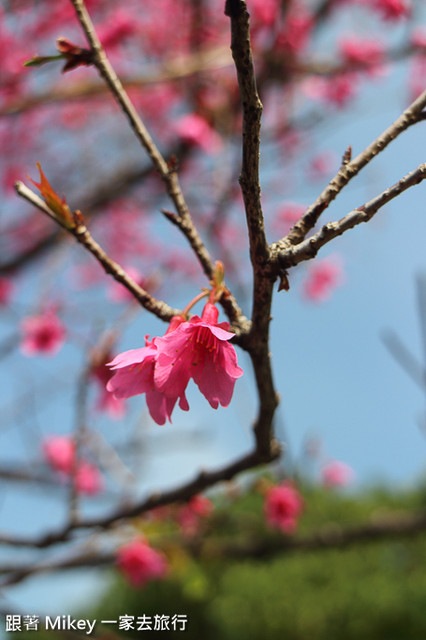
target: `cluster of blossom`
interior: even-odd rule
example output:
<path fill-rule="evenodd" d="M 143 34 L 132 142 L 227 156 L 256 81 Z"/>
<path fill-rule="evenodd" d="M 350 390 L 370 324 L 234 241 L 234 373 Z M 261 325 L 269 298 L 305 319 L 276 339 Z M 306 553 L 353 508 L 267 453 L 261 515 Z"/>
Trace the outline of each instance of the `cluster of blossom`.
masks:
<path fill-rule="evenodd" d="M 137 538 L 119 549 L 117 556 L 117 566 L 128 581 L 135 586 L 144 586 L 151 580 L 166 577 L 169 567 L 164 554 L 151 548 L 144 538 Z M 264 510 L 265 521 L 269 526 L 289 535 L 293 534 L 297 529 L 299 521 L 304 509 L 304 501 L 294 482 L 286 480 L 276 485 L 269 486 L 265 489 Z M 193 535 L 198 532 L 200 519 L 210 515 L 213 509 L 213 505 L 210 500 L 200 495 L 195 495 L 185 505 L 171 512 L 169 508 L 159 508 L 152 514 L 161 518 L 172 514 L 180 526 L 184 535 Z M 344 487 L 352 481 L 354 474 L 352 468 L 340 461 L 332 460 L 323 466 L 321 472 L 322 482 L 327 488 Z"/>
<path fill-rule="evenodd" d="M 207 302 L 200 317 L 194 315 L 188 322 L 184 316 L 175 316 L 171 321 L 166 333 L 163 337 L 155 337 L 150 341 L 147 336 L 144 347 L 127 351 L 116 356 L 109 365 L 114 374 L 107 384 L 107 390 L 119 398 L 127 398 L 140 394 L 145 394 L 150 415 L 157 424 L 164 424 L 166 419 L 171 420 L 171 415 L 177 401 L 182 410 L 190 409 L 184 393 L 191 377 L 214 410 L 220 405 L 227 407 L 231 400 L 236 380 L 242 375 L 243 371 L 238 365 L 235 349 L 229 342 L 233 336 L 226 321 L 218 324 L 218 310 L 214 304 Z"/>
<path fill-rule="evenodd" d="M 148 513 L 148 520 L 163 522 L 172 522 L 178 526 L 182 534 L 186 537 L 193 537 L 203 532 L 203 525 L 214 510 L 214 505 L 210 499 L 200 494 L 196 494 L 189 499 L 186 503 L 179 505 L 171 505 L 158 507 Z"/>
<path fill-rule="evenodd" d="M 74 487 L 78 493 L 93 495 L 99 494 L 103 490 L 104 484 L 102 476 L 98 468 L 93 464 L 83 458 L 77 458 L 76 453 L 76 444 L 74 439 L 65 435 L 52 435 L 45 439 L 42 445 L 44 457 L 47 463 L 62 479 L 66 480 L 73 479 Z"/>
<path fill-rule="evenodd" d="M 22 353 L 27 356 L 46 355 L 54 355 L 60 350 L 64 343 L 66 338 L 66 332 L 65 328 L 54 309 L 48 309 L 38 314 L 25 317 L 22 321 L 20 326 L 21 332 L 21 341 L 20 345 Z"/>
<path fill-rule="evenodd" d="M 304 501 L 294 484 L 288 481 L 285 481 L 280 484 L 273 486 L 267 489 L 264 503 L 264 513 L 267 524 L 274 528 L 276 528 L 287 534 L 291 534 L 295 532 L 304 506 Z"/>
<path fill-rule="evenodd" d="M 152 548 L 144 538 L 139 537 L 124 545 L 118 550 L 116 560 L 116 565 L 125 578 L 135 587 L 144 587 L 149 581 L 164 578 L 167 573 L 169 568 L 168 563 L 163 553 Z"/>
<path fill-rule="evenodd" d="M 197 494 L 190 499 L 187 503 L 178 508 L 176 515 L 176 520 L 183 534 L 188 537 L 192 537 L 200 532 L 201 522 L 206 518 L 211 515 L 214 509 L 213 503 L 205 496 Z"/>

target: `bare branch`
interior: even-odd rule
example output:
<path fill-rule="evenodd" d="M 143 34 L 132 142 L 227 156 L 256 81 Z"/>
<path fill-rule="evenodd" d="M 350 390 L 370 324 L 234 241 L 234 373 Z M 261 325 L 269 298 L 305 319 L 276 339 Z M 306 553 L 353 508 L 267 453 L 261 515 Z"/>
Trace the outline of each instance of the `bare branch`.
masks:
<path fill-rule="evenodd" d="M 121 266 L 110 258 L 93 238 L 85 225 L 81 224 L 75 228 L 67 229 L 68 232 L 94 256 L 103 267 L 106 273 L 111 275 L 117 281 L 124 285 L 140 303 L 143 307 L 158 317 L 163 320 L 168 321 L 174 316 L 180 314 L 180 310 L 174 309 L 162 301 L 157 300 L 141 287 L 125 272 Z M 60 222 L 43 200 L 21 182 L 16 182 L 15 187 L 18 194 L 60 224 Z"/>
<path fill-rule="evenodd" d="M 257 91 L 250 41 L 249 22 L 249 16 L 245 0 L 227 0 L 224 13 L 231 18 L 231 49 L 236 68 L 243 109 L 243 129 L 242 168 L 239 180 L 244 200 L 250 244 L 250 253 L 253 266 L 264 264 L 269 255 L 269 249 L 266 239 L 260 196 L 259 171 L 260 126 L 263 107 Z"/>
<path fill-rule="evenodd" d="M 368 222 L 383 206 L 409 188 L 418 184 L 426 178 L 426 162 L 408 174 L 397 183 L 359 208 L 355 209 L 338 221 L 329 223 L 323 226 L 320 231 L 304 241 L 281 250 L 282 241 L 273 245 L 275 252 L 274 259 L 278 261 L 281 269 L 286 269 L 316 256 L 320 248 L 338 236 L 342 235 L 346 231 L 364 222 Z"/>
<path fill-rule="evenodd" d="M 369 523 L 354 526 L 342 527 L 334 523 L 324 527 L 318 531 L 304 536 L 282 537 L 271 538 L 237 544 L 218 543 L 209 547 L 210 557 L 226 557 L 239 558 L 252 557 L 261 558 L 274 556 L 281 553 L 291 553 L 299 551 L 322 550 L 346 547 L 355 544 L 367 544 L 373 542 L 378 542 L 390 539 L 423 534 L 426 530 L 426 511 L 415 513 L 404 513 L 381 518 Z"/>
<path fill-rule="evenodd" d="M 337 549 L 362 544 L 368 544 L 420 535 L 426 531 L 426 511 L 422 511 L 415 513 L 402 513 L 394 514 L 362 524 L 342 527 L 335 523 L 331 523 L 310 534 L 302 535 L 269 537 L 236 543 L 225 539 L 210 540 L 208 545 L 203 544 L 204 539 L 180 540 L 180 544 L 192 555 L 209 560 L 216 559 L 270 558 L 282 554 L 310 551 L 324 551 L 328 549 Z M 115 553 L 103 552 L 92 549 L 88 551 L 76 552 L 69 558 L 61 558 L 35 564 L 17 565 L 13 564 L 0 566 L 0 575 L 6 576 L 1 583 L 1 588 L 15 584 L 32 575 L 50 572 L 107 565 L 111 565 L 115 559 Z M 165 541 L 169 540 L 171 536 L 166 536 Z"/>
<path fill-rule="evenodd" d="M 193 53 L 183 54 L 166 61 L 157 69 L 152 72 L 142 76 L 128 76 L 122 80 L 123 87 L 127 90 L 137 88 L 149 87 L 158 83 L 170 82 L 191 76 L 200 72 L 218 69 L 232 65 L 232 60 L 228 48 L 224 46 L 219 46 Z M 18 96 L 0 108 L 0 117 L 10 115 L 16 115 L 31 109 L 47 104 L 65 102 L 104 95 L 108 90 L 104 83 L 85 81 L 80 81 L 75 83 L 41 92 L 32 96 Z"/>
<path fill-rule="evenodd" d="M 397 118 L 397 120 L 389 127 L 362 152 L 355 158 L 341 167 L 336 175 L 311 206 L 306 211 L 302 217 L 293 227 L 287 236 L 271 246 L 274 252 L 284 249 L 290 245 L 295 245 L 303 241 L 310 230 L 314 227 L 322 213 L 348 183 L 354 177 L 377 155 L 382 151 L 399 135 L 409 127 L 423 119 L 423 110 L 426 106 L 426 90 Z"/>
<path fill-rule="evenodd" d="M 256 450 L 215 471 L 202 471 L 191 481 L 168 491 L 154 493 L 140 502 L 116 509 L 108 515 L 95 518 L 82 519 L 77 522 L 68 523 L 61 529 L 46 534 L 39 538 L 29 538 L 0 534 L 0 544 L 23 547 L 45 548 L 57 543 L 69 540 L 78 529 L 105 529 L 120 521 L 136 517 L 157 507 L 188 500 L 193 496 L 221 482 L 231 480 L 235 475 L 273 461 L 280 456 L 280 449 L 277 442 L 267 457 L 263 453 Z"/>
<path fill-rule="evenodd" d="M 420 363 L 410 351 L 406 347 L 395 333 L 390 331 L 387 331 L 382 334 L 382 340 L 392 355 L 413 381 L 425 392 L 426 386 L 426 368 L 423 368 Z"/>
<path fill-rule="evenodd" d="M 177 215 L 184 221 L 187 231 L 186 236 L 190 241 L 192 247 L 197 246 L 198 250 L 196 254 L 205 273 L 209 279 L 213 276 L 214 264 L 193 222 L 179 183 L 177 172 L 174 167 L 170 167 L 161 154 L 151 137 L 142 120 L 136 111 L 129 97 L 109 61 L 97 35 L 83 0 L 71 0 L 78 18 L 91 46 L 94 58 L 94 64 L 105 81 L 128 119 L 137 138 L 145 149 L 164 182 L 167 192 L 175 207 Z M 244 321 L 242 313 L 235 299 L 231 295 L 222 302 L 231 322 L 238 324 L 241 317 Z"/>
<path fill-rule="evenodd" d="M 260 197 L 259 168 L 260 126 L 263 107 L 257 92 L 250 40 L 249 17 L 245 0 L 226 0 L 225 13 L 231 19 L 231 49 L 236 68 L 243 110 L 242 168 L 239 180 L 243 196 L 249 237 L 250 256 L 253 267 L 253 295 L 252 324 L 247 346 L 254 368 L 260 405 L 254 428 L 257 448 L 266 457 L 270 456 L 274 449 L 272 423 L 278 400 L 274 387 L 269 349 L 269 329 L 274 276 L 268 271 L 270 253 L 266 238 Z"/>

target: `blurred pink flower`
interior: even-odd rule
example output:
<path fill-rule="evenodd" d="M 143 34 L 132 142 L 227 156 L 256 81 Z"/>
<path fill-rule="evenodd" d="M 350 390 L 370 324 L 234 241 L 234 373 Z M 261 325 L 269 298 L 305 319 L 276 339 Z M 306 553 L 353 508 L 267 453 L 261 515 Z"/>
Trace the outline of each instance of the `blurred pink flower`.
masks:
<path fill-rule="evenodd" d="M 154 380 L 156 388 L 168 397 L 175 398 L 183 396 L 189 380 L 192 378 L 213 408 L 217 409 L 220 403 L 224 408 L 228 406 L 231 400 L 236 379 L 243 375 L 243 370 L 238 366 L 235 348 L 228 342 L 233 336 L 226 321 L 217 325 L 218 311 L 214 304 L 206 303 L 201 318 L 195 315 L 187 322 L 183 322 L 173 331 L 160 338 L 155 338 L 155 344 L 158 350 L 154 373 Z"/>
<path fill-rule="evenodd" d="M 303 86 L 305 92 L 308 97 L 321 101 L 339 108 L 343 108 L 355 97 L 358 87 L 358 82 L 355 73 L 345 72 L 330 78 L 324 78 L 318 77 L 308 79 Z"/>
<path fill-rule="evenodd" d="M 168 565 L 164 555 L 160 552 L 153 549 L 142 539 L 135 539 L 135 540 L 121 547 L 118 552 L 116 562 L 119 569 L 126 579 L 134 586 L 143 586 L 151 580 L 163 578 L 166 574 L 168 570 Z"/>
<path fill-rule="evenodd" d="M 324 259 L 313 263 L 309 270 L 307 278 L 304 283 L 303 291 L 306 298 L 314 302 L 320 303 L 329 299 L 336 287 L 342 283 L 343 279 L 343 271 L 341 266 L 336 260 L 330 259 Z"/>
<path fill-rule="evenodd" d="M 303 509 L 303 499 L 295 487 L 289 482 L 284 482 L 279 485 L 273 487 L 267 491 L 264 506 L 264 511 L 266 520 L 269 525 L 286 533 L 292 533 L 296 530 L 299 518 Z"/>
<path fill-rule="evenodd" d="M 99 493 L 103 490 L 103 481 L 101 473 L 97 467 L 83 459 L 79 460 L 77 468 L 73 469 L 76 463 L 76 446 L 73 438 L 66 435 L 61 436 L 53 435 L 46 438 L 42 445 L 43 454 L 47 463 L 52 469 L 62 475 L 63 478 L 71 478 L 74 474 L 74 481 L 77 492 L 92 495 Z"/>
<path fill-rule="evenodd" d="M 178 509 L 177 520 L 182 530 L 185 534 L 190 536 L 196 534 L 198 531 L 201 519 L 210 515 L 214 508 L 213 504 L 207 497 L 200 495 L 195 495 L 184 505 Z"/>
<path fill-rule="evenodd" d="M 331 461 L 322 468 L 321 473 L 322 483 L 327 487 L 343 487 L 348 485 L 354 478 L 354 470 L 348 465 L 339 461 Z"/>
<path fill-rule="evenodd" d="M 401 18 L 409 17 L 412 7 L 411 0 L 373 0 L 373 5 L 381 14 L 384 19 L 390 21 L 395 21 Z"/>
<path fill-rule="evenodd" d="M 65 342 L 66 333 L 63 325 L 54 311 L 47 311 L 39 315 L 26 317 L 22 320 L 21 325 L 22 338 L 20 347 L 23 354 L 27 356 L 34 356 L 40 354 L 49 355 L 53 355 L 57 353 Z"/>
<path fill-rule="evenodd" d="M 187 144 L 199 147 L 208 153 L 220 151 L 222 147 L 222 141 L 219 135 L 203 117 L 194 113 L 180 117 L 177 121 L 174 128 L 176 134 Z"/>
<path fill-rule="evenodd" d="M 74 479 L 75 487 L 78 493 L 93 495 L 100 493 L 104 489 L 104 484 L 102 476 L 98 468 L 94 465 L 84 460 L 80 461 L 75 473 Z"/>
<path fill-rule="evenodd" d="M 7 305 L 9 302 L 13 292 L 14 286 L 11 280 L 5 277 L 0 277 L 0 305 Z"/>
<path fill-rule="evenodd" d="M 111 48 L 121 44 L 130 36 L 134 35 L 138 31 L 139 27 L 135 16 L 118 5 L 111 16 L 111 13 L 106 20 L 98 26 L 97 32 L 100 40 L 105 48 Z"/>
<path fill-rule="evenodd" d="M 250 10 L 252 15 L 253 27 L 255 30 L 258 25 L 267 26 L 273 26 L 275 22 L 279 17 L 280 4 L 278 0 L 251 0 Z"/>
<path fill-rule="evenodd" d="M 385 59 L 385 49 L 383 44 L 377 38 L 373 39 L 361 38 L 355 35 L 343 37 L 339 43 L 340 53 L 344 61 L 349 64 L 361 65 L 374 72 L 377 71 L 377 67 L 383 63 Z"/>
<path fill-rule="evenodd" d="M 312 14 L 305 10 L 300 8 L 300 9 L 287 12 L 284 26 L 277 37 L 277 49 L 282 50 L 290 54 L 297 54 L 303 51 L 309 43 L 310 37 L 314 26 L 314 22 Z"/>
<path fill-rule="evenodd" d="M 75 455 L 75 443 L 73 439 L 65 435 L 61 436 L 53 435 L 46 438 L 42 445 L 42 449 L 47 463 L 55 470 L 67 474 L 71 473 L 73 467 Z"/>

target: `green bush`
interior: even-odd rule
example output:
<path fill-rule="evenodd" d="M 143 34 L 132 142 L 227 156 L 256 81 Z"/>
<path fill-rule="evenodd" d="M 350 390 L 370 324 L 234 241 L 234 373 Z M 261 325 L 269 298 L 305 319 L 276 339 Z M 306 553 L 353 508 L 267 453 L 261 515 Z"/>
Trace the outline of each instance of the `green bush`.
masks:
<path fill-rule="evenodd" d="M 208 640 L 424 640 L 426 636 L 426 573 L 424 569 L 426 558 L 426 540 L 424 536 L 377 542 L 363 542 L 349 547 L 305 552 L 295 551 L 261 559 L 195 559 L 175 542 L 164 546 L 173 566 L 170 576 L 166 581 L 152 583 L 143 589 L 130 588 L 120 577 L 112 578 L 111 588 L 104 598 L 87 612 L 77 614 L 90 619 L 115 618 L 124 615 L 187 614 L 188 626 L 182 637 Z M 426 503 L 423 489 L 397 496 L 384 490 L 371 491 L 355 497 L 306 487 L 303 491 L 306 502 L 306 510 L 300 525 L 300 533 L 306 535 L 326 525 L 348 526 L 366 521 L 371 515 L 422 507 Z M 267 530 L 263 524 L 261 496 L 253 492 L 237 500 L 220 502 L 204 536 L 211 549 L 220 540 L 242 541 L 261 536 L 264 542 L 275 540 L 277 534 Z M 121 631 L 114 627 L 113 632 L 122 638 L 143 637 L 158 637 L 162 632 Z M 99 637 L 110 637 L 111 627 L 96 627 Z M 37 634 L 54 640 L 56 633 Z M 179 632 L 169 631 L 168 635 L 179 637 Z"/>

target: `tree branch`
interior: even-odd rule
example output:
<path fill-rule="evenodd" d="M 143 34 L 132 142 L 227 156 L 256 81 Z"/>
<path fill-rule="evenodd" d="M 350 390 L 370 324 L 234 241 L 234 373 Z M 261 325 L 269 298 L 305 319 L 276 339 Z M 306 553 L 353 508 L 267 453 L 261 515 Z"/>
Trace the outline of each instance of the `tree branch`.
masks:
<path fill-rule="evenodd" d="M 323 550 L 347 547 L 356 544 L 363 544 L 408 536 L 417 535 L 426 532 L 426 511 L 415 513 L 407 513 L 384 517 L 377 521 L 354 526 L 342 527 L 333 523 L 311 534 L 288 537 L 277 537 L 246 542 L 240 544 L 220 543 L 209 546 L 209 557 L 232 558 L 264 558 L 283 553 L 303 552 L 310 550 Z"/>
<path fill-rule="evenodd" d="M 257 558 L 270 558 L 282 554 L 310 551 L 325 551 L 329 549 L 339 549 L 361 544 L 369 544 L 419 535 L 426 531 L 426 511 L 415 513 L 402 513 L 381 518 L 371 522 L 343 527 L 333 523 L 323 526 L 317 531 L 306 535 L 278 536 L 252 540 L 236 543 L 221 539 L 210 539 L 204 544 L 206 538 L 181 541 L 182 546 L 195 557 L 210 560 Z M 19 583 L 28 577 L 42 573 L 106 565 L 111 565 L 115 559 L 115 554 L 110 552 L 98 552 L 93 548 L 88 552 L 74 553 L 72 557 L 62 558 L 34 564 L 17 565 L 13 564 L 0 566 L 0 574 L 5 576 L 0 586 L 4 587 Z"/>
<path fill-rule="evenodd" d="M 178 502 L 187 501 L 193 496 L 221 482 L 230 480 L 239 473 L 273 461 L 279 457 L 280 453 L 278 448 L 267 458 L 256 450 L 219 469 L 212 471 L 202 471 L 192 480 L 176 488 L 167 491 L 153 493 L 147 498 L 137 503 L 116 509 L 108 515 L 95 518 L 88 518 L 68 523 L 63 528 L 46 534 L 38 538 L 28 537 L 19 537 L 15 535 L 0 534 L 0 544 L 21 547 L 46 548 L 58 543 L 69 540 L 78 529 L 106 529 L 117 522 L 139 516 L 146 512 L 158 507 Z"/>
<path fill-rule="evenodd" d="M 409 127 L 423 119 L 422 111 L 426 106 L 426 90 L 397 118 L 397 120 L 389 127 L 362 152 L 355 158 L 347 163 L 343 164 L 336 175 L 315 201 L 306 211 L 298 222 L 292 228 L 287 236 L 278 242 L 272 245 L 272 251 L 276 252 L 286 248 L 291 245 L 296 245 L 304 240 L 309 231 L 314 227 L 322 213 L 348 183 L 354 177 L 377 155 L 382 151 L 399 135 Z"/>
<path fill-rule="evenodd" d="M 296 245 L 281 249 L 283 242 L 275 243 L 272 247 L 274 254 L 274 259 L 283 270 L 315 257 L 321 247 L 346 231 L 364 222 L 368 222 L 383 206 L 409 188 L 418 184 L 426 178 L 426 162 L 408 174 L 397 183 L 359 208 L 355 209 L 338 221 L 329 223 L 323 226 L 319 232 Z"/>
<path fill-rule="evenodd" d="M 236 68 L 243 110 L 242 168 L 239 180 L 243 196 L 249 239 L 251 261 L 253 268 L 253 292 L 252 325 L 247 343 L 255 374 L 260 404 L 257 417 L 254 426 L 257 448 L 267 458 L 279 448 L 273 439 L 272 421 L 279 400 L 274 388 L 269 348 L 269 329 L 274 276 L 268 271 L 270 252 L 266 238 L 260 197 L 259 168 L 260 128 L 263 107 L 257 91 L 250 40 L 249 17 L 245 0 L 226 0 L 225 13 L 231 20 L 231 49 Z"/>
<path fill-rule="evenodd" d="M 243 110 L 243 128 L 242 167 L 239 180 L 244 200 L 250 244 L 250 254 L 253 266 L 264 264 L 269 256 L 269 249 L 266 239 L 263 216 L 260 198 L 259 171 L 259 156 L 261 116 L 263 108 L 257 90 L 251 48 L 249 26 L 249 14 L 244 0 L 226 0 L 225 13 L 231 19 L 231 49 L 236 68 Z"/>
<path fill-rule="evenodd" d="M 214 264 L 194 224 L 183 195 L 175 168 L 169 166 L 156 146 L 109 61 L 97 35 L 83 0 L 71 0 L 78 18 L 90 44 L 94 59 L 94 64 L 105 81 L 125 114 L 137 138 L 145 149 L 165 184 L 167 192 L 175 207 L 177 215 L 183 220 L 188 231 L 185 235 L 190 240 L 191 246 L 198 246 L 197 257 L 207 277 L 211 279 L 214 269 Z M 231 294 L 222 303 L 231 321 L 237 324 L 242 316 L 242 311 Z"/>
<path fill-rule="evenodd" d="M 111 275 L 117 281 L 124 285 L 127 289 L 143 307 L 164 321 L 170 321 L 173 316 L 180 314 L 180 310 L 174 309 L 162 301 L 157 300 L 141 287 L 125 272 L 121 266 L 110 258 L 92 237 L 89 231 L 83 223 L 74 228 L 66 229 L 70 234 L 94 256 L 103 267 L 106 273 Z M 57 218 L 44 201 L 25 185 L 19 181 L 14 185 L 18 195 L 25 199 L 57 222 Z"/>

